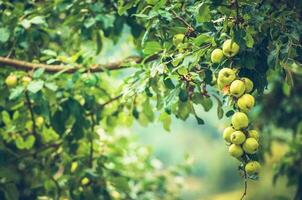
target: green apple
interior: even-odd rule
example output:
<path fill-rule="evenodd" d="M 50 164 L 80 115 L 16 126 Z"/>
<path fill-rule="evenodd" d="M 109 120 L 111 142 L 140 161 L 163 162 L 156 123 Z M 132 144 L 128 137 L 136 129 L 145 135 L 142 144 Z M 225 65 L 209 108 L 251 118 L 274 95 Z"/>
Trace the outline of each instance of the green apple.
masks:
<path fill-rule="evenodd" d="M 245 78 L 241 78 L 241 79 L 245 84 L 246 91 L 244 92 L 250 93 L 253 89 L 254 85 L 252 81 L 248 78 L 244 77 Z"/>
<path fill-rule="evenodd" d="M 255 154 L 258 150 L 259 144 L 255 138 L 249 138 L 244 142 L 243 147 L 244 151 L 249 154 Z"/>
<path fill-rule="evenodd" d="M 36 118 L 35 122 L 37 127 L 41 127 L 44 123 L 44 118 L 41 116 L 40 116 Z"/>
<path fill-rule="evenodd" d="M 81 181 L 81 185 L 85 185 L 89 184 L 90 180 L 86 177 L 84 177 Z"/>
<path fill-rule="evenodd" d="M 27 76 L 23 76 L 25 77 L 22 77 L 22 82 L 25 86 L 30 85 L 28 84 L 32 81 L 31 77 Z"/>
<path fill-rule="evenodd" d="M 223 56 L 223 51 L 220 49 L 216 49 L 212 51 L 211 56 L 211 61 L 214 63 L 219 63 L 221 62 L 224 55 Z"/>
<path fill-rule="evenodd" d="M 72 162 L 70 169 L 70 170 L 72 173 L 75 172 L 78 167 L 78 162 L 74 161 L 75 162 Z"/>
<path fill-rule="evenodd" d="M 236 131 L 233 127 L 230 126 L 230 127 L 225 128 L 223 132 L 223 137 L 225 141 L 231 143 L 231 134 Z"/>
<path fill-rule="evenodd" d="M 255 161 L 251 161 L 249 162 L 245 165 L 245 169 L 246 173 L 250 175 L 257 174 L 259 173 L 261 166 L 259 162 Z"/>
<path fill-rule="evenodd" d="M 245 134 L 241 131 L 236 131 L 232 133 L 231 136 L 231 141 L 233 144 L 237 144 L 237 145 L 241 144 L 245 142 L 246 138 Z"/>
<path fill-rule="evenodd" d="M 229 85 L 234 79 L 235 81 L 236 75 L 236 70 L 234 70 L 230 68 L 224 68 L 220 70 L 218 74 L 218 81 L 223 84 L 225 85 Z"/>
<path fill-rule="evenodd" d="M 9 75 L 5 80 L 6 85 L 9 87 L 15 87 L 17 84 L 17 77 L 14 75 Z"/>
<path fill-rule="evenodd" d="M 239 97 L 243 95 L 245 91 L 245 85 L 243 81 L 239 80 L 236 80 L 232 82 L 230 86 L 230 94 L 236 97 Z"/>
<path fill-rule="evenodd" d="M 249 122 L 249 120 L 246 114 L 242 112 L 237 112 L 232 116 L 231 121 L 231 122 L 233 126 L 236 130 L 241 130 L 239 129 L 246 128 L 248 126 Z"/>
<path fill-rule="evenodd" d="M 176 34 L 177 35 L 174 35 L 173 39 L 173 43 L 176 47 L 177 46 L 184 41 L 185 35 L 183 34 Z"/>
<path fill-rule="evenodd" d="M 232 40 L 230 39 L 226 40 L 223 44 L 222 48 L 223 50 L 223 54 L 228 57 L 232 57 L 236 55 L 239 51 L 239 49 L 240 49 L 238 44 Z"/>
<path fill-rule="evenodd" d="M 241 157 L 244 153 L 244 152 L 240 145 L 232 144 L 231 146 L 230 144 L 229 150 L 229 154 L 234 157 L 237 158 Z"/>
<path fill-rule="evenodd" d="M 239 98 L 237 102 L 237 105 L 240 110 L 246 112 L 250 111 L 254 106 L 255 102 L 255 100 L 253 96 L 249 94 L 245 94 Z"/>
<path fill-rule="evenodd" d="M 257 140 L 258 142 L 259 140 L 259 134 L 257 130 L 249 130 L 248 132 L 248 136 L 249 138 L 253 138 Z"/>

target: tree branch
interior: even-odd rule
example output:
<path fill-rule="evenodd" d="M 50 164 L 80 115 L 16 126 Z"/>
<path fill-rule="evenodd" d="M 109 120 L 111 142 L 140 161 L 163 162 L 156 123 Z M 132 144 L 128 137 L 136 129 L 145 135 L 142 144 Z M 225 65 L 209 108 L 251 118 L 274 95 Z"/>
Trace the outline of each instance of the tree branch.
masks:
<path fill-rule="evenodd" d="M 21 70 L 27 71 L 31 71 L 35 69 L 42 68 L 44 68 L 46 72 L 53 73 L 64 71 L 64 73 L 73 73 L 81 69 L 83 69 L 81 65 L 74 66 L 70 65 L 50 65 L 39 63 L 33 63 L 10 58 L 2 57 L 0 55 L 0 64 L 14 67 Z M 133 62 L 139 63 L 142 61 L 142 57 L 132 56 L 120 61 L 118 61 L 106 64 L 97 64 L 85 70 L 88 72 L 102 72 L 108 70 L 116 70 L 120 69 L 127 68 L 126 63 L 130 61 L 135 61 Z"/>
<path fill-rule="evenodd" d="M 191 26 L 192 25 L 188 23 L 185 19 L 181 17 L 173 10 L 171 10 L 175 18 L 179 20 L 185 25 L 189 28 L 187 29 L 189 29 L 193 32 L 196 30 Z"/>

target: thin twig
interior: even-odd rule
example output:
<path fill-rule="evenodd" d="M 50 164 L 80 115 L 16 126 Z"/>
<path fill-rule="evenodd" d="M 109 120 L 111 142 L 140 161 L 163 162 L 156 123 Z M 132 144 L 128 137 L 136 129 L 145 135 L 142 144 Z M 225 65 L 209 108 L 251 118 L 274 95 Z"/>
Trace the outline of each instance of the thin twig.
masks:
<path fill-rule="evenodd" d="M 243 192 L 242 196 L 240 200 L 242 200 L 246 197 L 247 193 L 247 186 L 248 188 L 247 181 L 247 174 L 245 170 L 243 170 L 244 172 L 244 194 Z"/>
<path fill-rule="evenodd" d="M 32 132 L 33 134 L 36 138 L 37 140 L 38 138 L 37 139 L 36 125 L 35 118 L 32 106 L 29 95 L 28 91 L 25 91 L 25 95 L 27 106 L 30 112 L 31 119 L 33 124 L 32 127 L 33 128 Z"/>
<path fill-rule="evenodd" d="M 91 115 L 91 123 L 92 121 L 91 129 L 90 140 L 90 147 L 89 158 L 89 162 L 90 168 L 93 168 L 93 160 L 94 154 L 93 156 L 94 151 L 93 138 L 94 129 L 96 124 L 94 117 L 93 111 L 92 110 L 90 117 Z"/>
<path fill-rule="evenodd" d="M 100 105 L 100 107 L 103 107 L 119 99 L 124 95 L 122 94 L 119 95 L 115 97 Z"/>
<path fill-rule="evenodd" d="M 234 2 L 236 13 L 236 20 L 235 18 L 236 22 L 235 20 L 236 24 L 235 22 L 237 29 L 240 22 L 240 17 L 239 8 L 239 4 L 238 0 L 234 0 Z"/>
<path fill-rule="evenodd" d="M 50 176 L 50 178 L 54 183 L 56 187 L 57 193 L 55 197 L 55 200 L 59 200 L 61 195 L 61 188 L 57 180 L 52 176 Z"/>
<path fill-rule="evenodd" d="M 175 18 L 179 20 L 190 29 L 193 31 L 195 30 L 185 19 L 181 17 L 173 10 L 171 10 Z"/>

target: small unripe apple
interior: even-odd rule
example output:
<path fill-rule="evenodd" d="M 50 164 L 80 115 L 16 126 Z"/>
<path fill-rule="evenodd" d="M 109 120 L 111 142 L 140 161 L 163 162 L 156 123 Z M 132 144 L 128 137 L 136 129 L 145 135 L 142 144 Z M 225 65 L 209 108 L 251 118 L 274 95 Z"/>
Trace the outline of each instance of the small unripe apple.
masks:
<path fill-rule="evenodd" d="M 9 87 L 15 87 L 17 84 L 17 77 L 14 75 L 9 75 L 5 80 L 6 85 Z"/>
<path fill-rule="evenodd" d="M 173 43 L 176 47 L 177 46 L 184 41 L 185 35 L 183 34 L 176 34 L 177 35 L 174 35 L 173 39 Z"/>
<path fill-rule="evenodd" d="M 72 162 L 70 170 L 72 173 L 75 172 L 78 167 L 78 162 Z"/>
<path fill-rule="evenodd" d="M 223 56 L 223 51 L 220 49 L 216 49 L 212 51 L 211 56 L 211 61 L 214 63 L 219 63 L 221 62 L 224 55 Z"/>
<path fill-rule="evenodd" d="M 35 122 L 37 127 L 41 127 L 44 123 L 44 118 L 41 116 L 40 116 L 36 118 Z"/>
<path fill-rule="evenodd" d="M 231 122 L 233 126 L 236 130 L 241 130 L 239 129 L 246 128 L 248 126 L 249 122 L 249 120 L 246 114 L 242 112 L 237 112 L 232 116 L 231 121 Z"/>
<path fill-rule="evenodd" d="M 254 106 L 255 102 L 255 100 L 253 96 L 249 94 L 245 94 L 239 98 L 237 102 L 237 105 L 240 110 L 246 112 L 250 111 Z"/>
<path fill-rule="evenodd" d="M 246 138 L 245 134 L 241 131 L 236 131 L 232 133 L 231 136 L 231 141 L 233 144 L 237 144 L 238 145 L 244 143 L 244 142 L 246 139 Z"/>
<path fill-rule="evenodd" d="M 232 144 L 231 146 L 230 144 L 229 150 L 229 154 L 234 157 L 237 158 L 241 157 L 244 153 L 244 152 L 240 145 Z"/>
<path fill-rule="evenodd" d="M 28 84 L 32 81 L 31 77 L 27 76 L 23 76 L 25 77 L 22 77 L 22 82 L 25 86 L 30 85 Z"/>
<path fill-rule="evenodd" d="M 248 132 L 248 136 L 249 138 L 253 138 L 257 140 L 258 142 L 259 140 L 259 134 L 257 130 L 249 130 Z"/>
<path fill-rule="evenodd" d="M 253 154 L 257 152 L 258 150 L 259 144 L 255 138 L 249 138 L 244 142 L 243 147 L 244 151 L 249 154 Z"/>
<path fill-rule="evenodd" d="M 83 185 L 87 185 L 90 181 L 87 177 L 84 177 L 81 181 L 82 186 Z"/>
<path fill-rule="evenodd" d="M 261 166 L 259 162 L 255 161 L 252 161 L 248 162 L 245 166 L 245 170 L 248 175 L 258 174 L 260 170 Z"/>
<path fill-rule="evenodd" d="M 223 84 L 225 85 L 229 85 L 234 79 L 235 81 L 236 75 L 236 71 L 230 68 L 224 68 L 220 70 L 218 74 L 218 81 Z"/>
<path fill-rule="evenodd" d="M 238 97 L 242 96 L 242 95 L 245 91 L 245 85 L 243 81 L 240 80 L 236 80 L 232 82 L 230 86 L 230 94 L 236 97 Z"/>
<path fill-rule="evenodd" d="M 241 79 L 245 84 L 245 91 L 246 93 L 250 93 L 253 89 L 254 85 L 252 81 L 248 78 L 245 77 Z"/>
<path fill-rule="evenodd" d="M 223 54 L 228 57 L 232 57 L 236 55 L 239 51 L 239 45 L 235 42 L 230 39 L 226 40 L 223 44 L 222 48 L 223 50 Z"/>
<path fill-rule="evenodd" d="M 225 141 L 231 143 L 231 134 L 236 131 L 233 127 L 230 126 L 230 127 L 225 128 L 223 132 L 223 137 Z"/>

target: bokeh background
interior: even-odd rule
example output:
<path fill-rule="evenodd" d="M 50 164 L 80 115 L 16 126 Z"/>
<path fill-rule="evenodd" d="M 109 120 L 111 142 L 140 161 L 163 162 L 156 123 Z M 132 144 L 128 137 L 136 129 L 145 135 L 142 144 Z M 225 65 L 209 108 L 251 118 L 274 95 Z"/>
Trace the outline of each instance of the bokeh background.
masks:
<path fill-rule="evenodd" d="M 206 123 L 205 125 L 197 125 L 195 119 L 191 118 L 184 122 L 174 118 L 171 128 L 171 132 L 165 131 L 160 123 L 155 123 L 146 127 L 136 124 L 132 130 L 136 135 L 141 143 L 152 147 L 155 156 L 162 162 L 164 166 L 171 166 L 183 162 L 184 158 L 188 155 L 193 159 L 191 172 L 184 178 L 184 185 L 182 198 L 186 200 L 231 200 L 240 199 L 244 189 L 244 183 L 238 170 L 238 161 L 228 155 L 227 147 L 222 138 L 222 129 L 227 126 L 228 119 L 218 120 L 215 109 L 207 113 L 200 110 L 200 116 L 204 116 Z M 248 181 L 248 200 L 272 200 L 288 198 L 292 199 L 294 194 L 294 188 L 287 187 L 285 179 L 279 179 L 275 185 L 273 185 L 273 167 L 287 150 L 286 146 L 280 143 L 273 143 L 271 155 L 265 155 L 265 162 L 258 181 Z"/>

